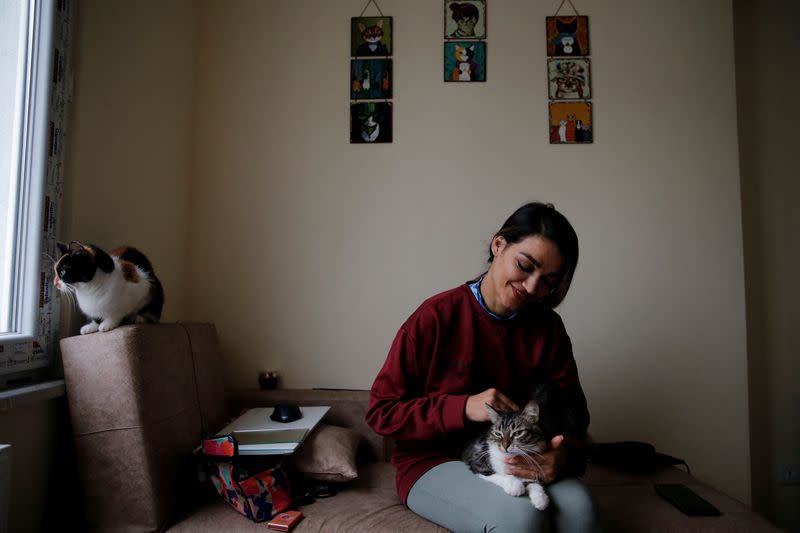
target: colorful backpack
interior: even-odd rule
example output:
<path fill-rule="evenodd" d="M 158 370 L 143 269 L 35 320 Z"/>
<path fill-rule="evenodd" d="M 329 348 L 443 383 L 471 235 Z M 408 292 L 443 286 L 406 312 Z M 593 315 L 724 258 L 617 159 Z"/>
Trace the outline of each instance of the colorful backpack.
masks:
<path fill-rule="evenodd" d="M 270 462 L 267 456 L 240 456 L 236 439 L 231 435 L 226 435 L 202 440 L 202 453 L 205 459 L 207 473 L 219 494 L 237 511 L 255 522 L 263 522 L 288 509 L 292 505 L 287 476 L 277 459 Z"/>

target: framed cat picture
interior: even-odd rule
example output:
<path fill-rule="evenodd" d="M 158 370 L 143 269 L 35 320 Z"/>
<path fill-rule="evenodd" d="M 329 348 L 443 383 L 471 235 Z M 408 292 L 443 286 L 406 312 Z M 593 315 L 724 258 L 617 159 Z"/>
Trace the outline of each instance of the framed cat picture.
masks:
<path fill-rule="evenodd" d="M 445 39 L 485 39 L 487 35 L 486 12 L 486 0 L 461 0 L 457 1 L 449 0 L 444 0 L 444 35 Z"/>
<path fill-rule="evenodd" d="M 546 20 L 547 56 L 585 56 L 590 54 L 589 45 L 588 16 L 547 16 Z"/>
<path fill-rule="evenodd" d="M 477 82 L 486 80 L 486 41 L 445 41 L 444 46 L 444 82 Z"/>
<path fill-rule="evenodd" d="M 350 108 L 350 144 L 361 144 L 392 143 L 392 104 L 388 102 L 370 102 L 368 103 L 351 103 Z"/>
<path fill-rule="evenodd" d="M 548 91 L 550 100 L 582 100 L 591 98 L 590 62 L 588 58 L 550 58 L 548 62 Z"/>
<path fill-rule="evenodd" d="M 375 99 L 387 99 L 392 98 L 392 59 L 353 59 L 351 63 L 350 90 L 350 99 L 354 100 Z"/>
<path fill-rule="evenodd" d="M 351 57 L 384 57 L 392 55 L 392 17 L 353 17 L 351 20 Z"/>
<path fill-rule="evenodd" d="M 592 143 L 594 134 L 592 124 L 592 104 L 588 102 L 549 102 L 549 132 L 550 144 L 585 144 Z"/>

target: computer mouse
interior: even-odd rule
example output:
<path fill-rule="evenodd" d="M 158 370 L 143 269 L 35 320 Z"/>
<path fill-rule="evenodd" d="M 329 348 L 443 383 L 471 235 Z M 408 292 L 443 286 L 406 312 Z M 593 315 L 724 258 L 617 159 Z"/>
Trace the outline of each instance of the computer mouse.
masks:
<path fill-rule="evenodd" d="M 299 407 L 293 404 L 277 404 L 274 408 L 270 418 L 271 420 L 282 423 L 288 423 L 302 418 L 302 413 Z"/>

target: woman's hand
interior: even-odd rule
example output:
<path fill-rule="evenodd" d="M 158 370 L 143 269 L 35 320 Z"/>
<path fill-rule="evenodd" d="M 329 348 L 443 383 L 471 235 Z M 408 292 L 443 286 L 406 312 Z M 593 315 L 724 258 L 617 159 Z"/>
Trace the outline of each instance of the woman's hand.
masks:
<path fill-rule="evenodd" d="M 564 465 L 566 460 L 566 452 L 561 446 L 564 439 L 560 434 L 552 439 L 550 449 L 541 453 L 541 456 L 535 456 L 536 460 L 540 467 L 538 467 L 522 456 L 513 456 L 503 459 L 507 465 L 505 473 L 522 479 L 538 481 L 541 485 L 547 485 L 556 480 Z"/>
<path fill-rule="evenodd" d="M 518 411 L 519 407 L 505 395 L 493 388 L 490 388 L 483 392 L 473 396 L 469 396 L 466 403 L 465 412 L 467 419 L 473 422 L 482 422 L 489 421 L 486 404 L 490 405 L 498 411 L 505 411 L 509 412 Z"/>

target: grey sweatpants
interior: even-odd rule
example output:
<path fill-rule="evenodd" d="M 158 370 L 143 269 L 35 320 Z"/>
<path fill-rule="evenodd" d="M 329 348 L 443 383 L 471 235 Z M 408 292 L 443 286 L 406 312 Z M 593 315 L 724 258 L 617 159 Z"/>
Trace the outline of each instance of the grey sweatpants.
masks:
<path fill-rule="evenodd" d="M 477 476 L 462 461 L 452 461 L 438 465 L 426 473 L 414 484 L 407 498 L 408 507 L 415 513 L 456 533 L 468 532 L 493 533 L 526 533 L 556 531 L 560 533 L 596 532 L 601 530 L 595 505 L 586 487 L 579 480 L 572 478 L 564 479 L 545 487 L 550 500 L 549 507 L 544 511 L 537 510 L 526 495 L 515 497 L 508 495 L 500 487 Z"/>

